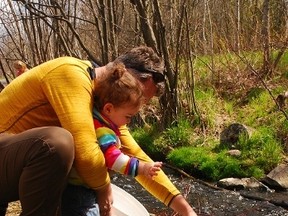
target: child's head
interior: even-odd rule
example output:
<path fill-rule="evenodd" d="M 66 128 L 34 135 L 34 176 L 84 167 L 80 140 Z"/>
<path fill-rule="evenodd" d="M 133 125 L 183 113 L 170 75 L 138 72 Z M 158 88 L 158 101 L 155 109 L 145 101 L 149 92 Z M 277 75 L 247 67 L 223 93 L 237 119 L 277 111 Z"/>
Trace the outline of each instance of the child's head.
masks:
<path fill-rule="evenodd" d="M 118 126 L 129 123 L 130 119 L 134 115 L 138 112 L 143 101 L 143 87 L 140 81 L 131 73 L 127 71 L 122 63 L 110 63 L 106 66 L 107 68 L 107 72 L 104 77 L 97 78 L 97 82 L 95 88 L 94 106 L 98 109 L 97 110 L 106 116 Z"/>
<path fill-rule="evenodd" d="M 15 75 L 19 76 L 24 73 L 24 72 L 28 70 L 26 64 L 23 62 L 19 60 L 17 62 L 16 60 L 13 64 L 13 65 L 15 69 L 17 74 Z"/>
<path fill-rule="evenodd" d="M 23 62 L 19 60 L 17 62 L 16 60 L 13 64 L 14 68 L 17 70 L 21 70 L 25 71 L 27 68 L 26 64 Z"/>

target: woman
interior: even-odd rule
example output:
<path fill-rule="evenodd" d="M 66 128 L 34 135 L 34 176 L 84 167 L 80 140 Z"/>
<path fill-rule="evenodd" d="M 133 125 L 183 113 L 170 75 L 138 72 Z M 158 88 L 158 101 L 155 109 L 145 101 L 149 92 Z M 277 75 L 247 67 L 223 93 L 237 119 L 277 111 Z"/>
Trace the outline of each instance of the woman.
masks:
<path fill-rule="evenodd" d="M 8 202 L 20 199 L 22 210 L 21 216 L 32 215 L 57 215 L 60 209 L 61 197 L 72 163 L 80 178 L 89 187 L 84 190 L 76 180 L 72 194 L 82 193 L 91 195 L 89 206 L 82 206 L 84 216 L 95 211 L 96 195 L 101 215 L 111 215 L 111 207 L 113 200 L 109 175 L 106 168 L 104 157 L 97 143 L 92 114 L 93 98 L 97 77 L 107 72 L 106 66 L 94 67 L 90 62 L 71 57 L 62 57 L 44 63 L 31 69 L 11 82 L 0 94 L 0 204 L 5 207 Z M 157 94 L 159 83 L 164 81 L 163 70 L 163 63 L 150 47 L 137 47 L 118 57 L 114 62 L 120 62 L 124 64 L 128 71 L 136 73 L 144 88 L 144 96 L 147 101 Z M 186 216 L 192 216 L 197 215 L 176 188 L 161 170 L 154 180 L 143 177 L 135 178 L 153 195 L 180 214 Z M 152 161 L 135 142 L 126 127 L 122 127 L 120 139 L 124 150 L 145 161 Z M 62 197 L 64 210 L 66 205 L 72 197 Z"/>

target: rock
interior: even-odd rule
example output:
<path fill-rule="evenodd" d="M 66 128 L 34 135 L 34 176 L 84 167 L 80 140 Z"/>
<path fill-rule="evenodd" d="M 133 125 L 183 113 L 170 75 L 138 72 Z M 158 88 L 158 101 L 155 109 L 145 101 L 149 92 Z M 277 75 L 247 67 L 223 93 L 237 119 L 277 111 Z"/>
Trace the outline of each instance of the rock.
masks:
<path fill-rule="evenodd" d="M 238 145 L 238 142 L 240 138 L 240 136 L 244 138 L 244 139 L 248 139 L 250 135 L 250 131 L 251 131 L 248 127 L 242 124 L 238 123 L 233 123 L 223 130 L 220 134 L 220 143 L 219 148 L 221 149 L 225 148 L 232 149 L 241 149 L 241 146 Z"/>
<path fill-rule="evenodd" d="M 240 178 L 242 179 L 236 178 L 228 178 L 222 179 L 217 182 L 217 186 L 227 189 L 232 190 L 252 189 L 265 189 L 266 191 L 270 191 L 270 189 L 262 183 L 260 182 L 256 179 L 252 177 L 253 178 Z"/>
<path fill-rule="evenodd" d="M 241 179 L 237 178 L 224 178 L 226 179 L 222 179 L 217 182 L 217 186 L 220 187 L 231 190 L 235 189 L 238 190 L 244 189 L 244 183 Z"/>
<path fill-rule="evenodd" d="M 285 92 L 283 93 L 285 94 L 279 94 L 276 99 L 276 100 L 278 107 L 278 108 L 283 109 L 285 106 L 285 101 L 288 97 L 288 91 L 287 91 Z"/>
<path fill-rule="evenodd" d="M 236 149 L 232 150 L 227 151 L 227 154 L 231 156 L 237 157 L 241 156 L 241 151 Z"/>
<path fill-rule="evenodd" d="M 262 181 L 263 182 L 271 187 L 279 189 L 288 189 L 288 165 L 286 164 L 281 164 L 278 166 L 269 173 Z"/>

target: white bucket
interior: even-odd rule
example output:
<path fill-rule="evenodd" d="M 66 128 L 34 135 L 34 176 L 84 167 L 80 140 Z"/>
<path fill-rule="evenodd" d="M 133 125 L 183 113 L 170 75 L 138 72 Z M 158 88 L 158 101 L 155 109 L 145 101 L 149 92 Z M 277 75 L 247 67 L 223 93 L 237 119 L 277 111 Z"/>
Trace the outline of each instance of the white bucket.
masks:
<path fill-rule="evenodd" d="M 113 184 L 112 184 L 113 204 L 113 208 L 112 206 L 113 212 L 112 216 L 149 216 L 149 214 L 145 207 L 136 199 L 131 195 L 122 189 L 117 186 Z"/>

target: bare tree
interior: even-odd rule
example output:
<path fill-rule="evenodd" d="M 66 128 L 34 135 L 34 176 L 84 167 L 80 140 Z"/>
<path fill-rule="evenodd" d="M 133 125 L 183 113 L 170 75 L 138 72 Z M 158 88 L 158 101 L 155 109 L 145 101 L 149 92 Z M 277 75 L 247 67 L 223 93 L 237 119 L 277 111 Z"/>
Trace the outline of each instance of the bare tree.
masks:
<path fill-rule="evenodd" d="M 269 4 L 269 0 L 264 0 L 263 5 L 263 12 L 262 31 L 263 50 L 263 66 L 262 75 L 267 76 L 271 75 L 271 63 L 270 44 L 270 30 L 269 17 L 270 17 L 269 13 L 270 9 Z"/>
<path fill-rule="evenodd" d="M 237 28 L 236 27 L 235 40 L 235 49 L 238 53 L 240 50 L 241 46 L 240 42 L 241 26 L 241 0 L 236 0 L 236 6 L 235 10 L 237 15 L 236 16 L 236 21 L 235 21 Z"/>
<path fill-rule="evenodd" d="M 15 59 L 21 59 L 30 67 L 53 58 L 66 55 L 93 60 L 100 64 L 104 64 L 114 59 L 119 53 L 138 45 L 146 45 L 151 47 L 165 60 L 166 92 L 160 101 L 165 126 L 176 120 L 185 109 L 191 116 L 198 115 L 197 104 L 193 95 L 193 87 L 199 71 L 194 71 L 193 66 L 195 58 L 202 60 L 204 65 L 210 70 L 207 76 L 207 84 L 217 88 L 223 78 L 215 59 L 221 54 L 226 55 L 232 51 L 247 52 L 263 49 L 263 75 L 270 75 L 282 58 L 287 48 L 287 0 L 203 0 L 132 0 L 128 1 L 98 0 L 5 0 L 0 3 L 0 49 L 2 76 L 8 82 L 15 78 L 11 64 Z M 275 60 L 271 59 L 273 49 L 277 50 Z M 189 88 L 190 95 L 182 94 L 183 88 L 186 92 Z M 223 56 L 222 65 L 227 64 L 225 58 Z M 237 74 L 242 72 L 237 69 Z"/>

